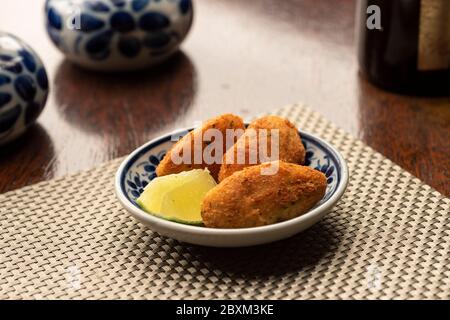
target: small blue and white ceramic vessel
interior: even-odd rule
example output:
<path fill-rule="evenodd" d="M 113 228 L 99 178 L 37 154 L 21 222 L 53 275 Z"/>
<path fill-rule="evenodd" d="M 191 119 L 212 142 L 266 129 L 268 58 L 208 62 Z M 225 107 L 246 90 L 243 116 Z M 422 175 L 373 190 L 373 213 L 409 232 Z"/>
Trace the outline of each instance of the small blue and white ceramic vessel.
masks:
<path fill-rule="evenodd" d="M 47 98 L 49 89 L 47 75 L 45 68 L 41 60 L 33 49 L 21 40 L 11 34 L 0 32 L 0 145 L 4 144 L 20 136 L 30 125 L 34 123 L 44 108 Z"/>
<path fill-rule="evenodd" d="M 193 18 L 193 6 L 191 0 L 47 0 L 45 9 L 46 13 L 46 25 L 49 36 L 56 46 L 64 53 L 68 60 L 89 69 L 105 71 L 121 71 L 136 70 L 158 64 L 175 53 L 186 36 L 192 24 Z"/>
<path fill-rule="evenodd" d="M 320 171 L 326 175 L 328 185 L 324 197 L 307 213 L 289 220 L 261 227 L 234 229 L 224 229 L 208 228 L 182 224 L 166 220 L 150 214 L 142 210 L 136 202 L 136 200 L 150 181 L 156 178 L 155 169 L 166 153 L 174 144 L 173 137 L 181 137 L 194 128 L 190 128 L 168 134 L 149 142 L 136 150 L 123 161 L 116 174 L 115 188 L 118 198 L 126 210 L 136 219 L 162 235 L 184 242 L 200 245 L 218 247 L 237 247 L 257 245 L 287 238 L 310 227 L 322 219 L 340 199 L 346 189 L 348 181 L 348 171 L 346 163 L 343 157 L 335 148 L 325 141 L 311 134 L 300 131 L 301 138 L 306 150 L 305 165 Z"/>

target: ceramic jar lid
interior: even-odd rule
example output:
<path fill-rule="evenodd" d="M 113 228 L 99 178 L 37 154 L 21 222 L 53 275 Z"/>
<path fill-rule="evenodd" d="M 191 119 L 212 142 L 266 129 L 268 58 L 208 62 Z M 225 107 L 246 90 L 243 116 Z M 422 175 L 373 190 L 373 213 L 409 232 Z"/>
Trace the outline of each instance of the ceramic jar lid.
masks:
<path fill-rule="evenodd" d="M 144 68 L 158 63 L 166 59 L 176 51 L 191 27 L 193 16 L 193 8 L 191 0 L 48 0 L 46 4 L 47 30 L 50 37 L 54 43 L 66 56 L 71 61 L 77 64 L 90 69 L 108 71 L 134 70 Z"/>

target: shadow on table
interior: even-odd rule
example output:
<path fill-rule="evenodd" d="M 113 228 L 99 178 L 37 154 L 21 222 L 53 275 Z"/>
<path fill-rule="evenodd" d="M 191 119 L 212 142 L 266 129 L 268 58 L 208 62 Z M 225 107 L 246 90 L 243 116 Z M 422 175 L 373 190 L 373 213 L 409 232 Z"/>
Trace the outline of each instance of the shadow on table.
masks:
<path fill-rule="evenodd" d="M 166 124 L 172 123 L 184 115 L 192 104 L 197 90 L 197 80 L 196 69 L 187 55 L 180 51 L 167 61 L 160 65 L 140 71 L 116 73 L 105 73 L 86 70 L 73 64 L 66 60 L 59 67 L 56 73 L 54 84 L 55 100 L 57 109 L 66 121 L 85 131 L 103 135 L 119 136 L 136 135 L 148 136 L 149 131 L 155 131 Z"/>
<path fill-rule="evenodd" d="M 7 190 L 12 190 L 16 188 L 14 185 L 23 186 L 52 177 L 52 168 L 51 164 L 55 154 L 54 146 L 50 137 L 44 128 L 39 124 L 34 124 L 19 138 L 1 147 L 0 148 L 0 172 L 3 177 L 2 171 L 13 178 L 9 179 L 0 180 L 0 193 Z M 23 174 L 24 163 L 28 165 L 27 174 Z"/>
<path fill-rule="evenodd" d="M 337 249 L 341 239 L 340 233 L 334 229 L 332 224 L 324 220 L 299 234 L 288 239 L 265 245 L 242 248 L 211 248 L 196 246 L 183 246 L 196 260 L 205 265 L 210 270 L 219 270 L 229 275 L 247 278 L 264 278 L 268 276 L 281 276 L 285 274 L 294 273 L 307 270 L 315 267 L 319 261 L 327 256 L 332 256 Z"/>

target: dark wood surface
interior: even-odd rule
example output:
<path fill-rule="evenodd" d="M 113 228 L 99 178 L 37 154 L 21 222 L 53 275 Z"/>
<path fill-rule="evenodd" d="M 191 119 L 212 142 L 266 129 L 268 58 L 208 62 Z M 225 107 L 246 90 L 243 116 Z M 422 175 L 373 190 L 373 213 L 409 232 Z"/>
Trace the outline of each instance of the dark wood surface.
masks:
<path fill-rule="evenodd" d="M 226 0 L 197 0 L 194 25 L 180 52 L 172 59 L 160 67 L 133 74 L 99 74 L 82 70 L 68 63 L 50 42 L 44 30 L 43 13 L 44 0 L 3 0 L 0 15 L 0 29 L 17 35 L 29 43 L 45 61 L 51 83 L 51 93 L 45 110 L 38 122 L 27 134 L 14 143 L 0 149 L 0 193 L 6 191 L 90 168 L 108 160 L 125 155 L 151 138 L 181 126 L 186 126 L 224 112 L 232 112 L 247 117 L 292 103 L 302 101 L 427 183 L 449 196 L 450 120 L 450 98 L 418 98 L 401 96 L 385 92 L 371 85 L 358 75 L 354 31 L 355 1 L 349 0 Z"/>

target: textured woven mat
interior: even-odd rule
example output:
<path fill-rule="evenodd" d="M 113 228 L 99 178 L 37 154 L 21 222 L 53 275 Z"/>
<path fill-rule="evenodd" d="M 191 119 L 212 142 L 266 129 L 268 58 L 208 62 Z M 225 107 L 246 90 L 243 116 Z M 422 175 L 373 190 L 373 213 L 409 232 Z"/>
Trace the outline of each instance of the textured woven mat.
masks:
<path fill-rule="evenodd" d="M 126 213 L 115 198 L 113 187 L 113 178 L 120 159 L 76 175 L 27 187 L 19 190 L 0 195 L 0 299 L 22 298 L 35 299 L 70 298 L 81 299 L 172 299 L 176 298 L 207 299 L 213 298 L 300 299 L 369 298 L 450 299 L 449 243 L 450 239 L 449 199 L 444 197 L 368 147 L 336 128 L 319 115 L 302 106 L 292 106 L 281 109 L 278 114 L 288 117 L 304 130 L 316 133 L 336 146 L 348 161 L 351 176 L 347 192 L 335 209 L 318 224 L 291 239 L 259 247 L 236 249 L 218 249 L 193 246 L 162 237 L 145 228 Z"/>

